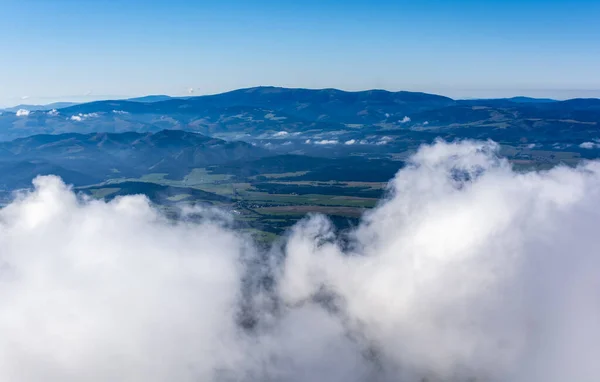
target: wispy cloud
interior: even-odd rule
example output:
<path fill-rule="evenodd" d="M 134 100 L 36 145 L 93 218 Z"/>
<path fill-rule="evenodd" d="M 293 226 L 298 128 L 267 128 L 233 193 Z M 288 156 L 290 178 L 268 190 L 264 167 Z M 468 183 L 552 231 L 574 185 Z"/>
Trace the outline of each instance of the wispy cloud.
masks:
<path fill-rule="evenodd" d="M 319 140 L 314 142 L 314 144 L 319 145 L 335 145 L 339 143 L 338 140 L 329 140 L 323 139 L 325 140 Z"/>
<path fill-rule="evenodd" d="M 393 141 L 393 139 L 391 137 L 385 136 L 380 139 L 380 140 L 375 143 L 377 145 L 384 145 L 388 144 L 388 143 Z"/>
<path fill-rule="evenodd" d="M 87 119 L 91 118 L 95 118 L 99 116 L 99 114 L 97 113 L 90 113 L 86 114 L 80 113 L 79 114 L 71 116 L 70 118 L 72 121 L 81 122 Z"/>

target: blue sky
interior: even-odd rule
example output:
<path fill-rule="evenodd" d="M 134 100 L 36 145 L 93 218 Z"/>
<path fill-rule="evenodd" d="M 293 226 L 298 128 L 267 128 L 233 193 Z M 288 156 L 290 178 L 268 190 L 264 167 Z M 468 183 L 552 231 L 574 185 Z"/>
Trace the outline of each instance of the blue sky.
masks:
<path fill-rule="evenodd" d="M 192 88 L 195 94 L 215 93 L 236 88 L 263 85 L 318 88 L 333 87 L 350 90 L 374 88 L 426 91 L 457 97 L 489 97 L 521 94 L 562 98 L 600 95 L 600 1 L 521 0 L 453 1 L 316 0 L 280 1 L 222 0 L 218 1 L 148 0 L 0 0 L 0 105 L 132 96 L 151 94 L 184 95 Z"/>

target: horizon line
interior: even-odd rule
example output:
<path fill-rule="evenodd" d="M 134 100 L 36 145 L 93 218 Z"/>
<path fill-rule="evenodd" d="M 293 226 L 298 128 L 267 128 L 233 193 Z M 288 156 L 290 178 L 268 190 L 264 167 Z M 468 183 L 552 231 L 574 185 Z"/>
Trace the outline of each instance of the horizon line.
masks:
<path fill-rule="evenodd" d="M 18 98 L 18 102 L 7 104 L 0 104 L 0 110 L 22 106 L 45 106 L 55 103 L 70 103 L 83 104 L 92 102 L 113 101 L 126 101 L 130 99 L 158 96 L 163 96 L 180 99 L 219 95 L 236 91 L 263 88 L 272 88 L 294 90 L 334 90 L 349 93 L 355 93 L 373 91 L 382 91 L 392 93 L 404 92 L 430 94 L 449 98 L 457 101 L 464 100 L 486 100 L 520 98 L 547 99 L 557 101 L 564 101 L 574 99 L 600 99 L 600 89 L 520 89 L 516 90 L 471 88 L 449 90 L 449 93 L 456 92 L 505 93 L 507 96 L 479 96 L 475 95 L 469 96 L 449 96 L 441 92 L 422 90 L 393 90 L 382 88 L 370 88 L 358 90 L 349 90 L 333 87 L 300 87 L 269 85 L 259 85 L 255 86 L 235 88 L 218 92 L 195 93 L 199 88 L 188 94 L 163 92 L 155 92 L 138 95 L 113 95 L 101 94 L 97 95 L 91 94 L 59 96 L 34 96 L 8 97 L 12 99 Z M 526 94 L 531 92 L 556 93 L 588 93 L 597 94 L 593 96 L 575 96 L 571 97 L 543 95 L 535 96 Z M 26 102 L 30 100 L 35 102 Z"/>

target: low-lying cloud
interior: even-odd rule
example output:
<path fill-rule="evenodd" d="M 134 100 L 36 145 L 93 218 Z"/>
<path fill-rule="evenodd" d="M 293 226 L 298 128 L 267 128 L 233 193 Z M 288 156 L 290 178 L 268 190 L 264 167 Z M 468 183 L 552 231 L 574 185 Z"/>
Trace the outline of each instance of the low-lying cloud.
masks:
<path fill-rule="evenodd" d="M 95 118 L 99 116 L 99 114 L 97 113 L 79 113 L 79 114 L 71 116 L 70 118 L 72 121 L 81 122 L 87 119 L 91 118 Z"/>
<path fill-rule="evenodd" d="M 18 117 L 20 117 L 29 116 L 31 113 L 32 112 L 26 109 L 19 109 L 18 111 L 17 109 L 16 116 Z"/>
<path fill-rule="evenodd" d="M 0 213 L 0 379 L 8 381 L 198 381 L 437 381 L 594 382 L 600 380 L 600 261 L 597 225 L 600 220 L 600 162 L 588 162 L 577 168 L 559 167 L 543 172 L 517 173 L 497 154 L 496 144 L 479 142 L 441 143 L 422 147 L 389 184 L 389 196 L 363 218 L 357 229 L 340 236 L 324 216 L 312 216 L 299 223 L 281 243 L 267 252 L 257 249 L 249 238 L 229 227 L 229 219 L 211 211 L 202 218 L 170 222 L 142 196 L 129 196 L 106 202 L 79 197 L 56 177 L 39 177 L 34 182 L 34 190 L 20 196 Z"/>
<path fill-rule="evenodd" d="M 337 140 L 332 140 L 322 139 L 324 140 L 319 140 L 314 142 L 314 144 L 319 145 L 335 145 L 339 143 L 339 141 Z"/>

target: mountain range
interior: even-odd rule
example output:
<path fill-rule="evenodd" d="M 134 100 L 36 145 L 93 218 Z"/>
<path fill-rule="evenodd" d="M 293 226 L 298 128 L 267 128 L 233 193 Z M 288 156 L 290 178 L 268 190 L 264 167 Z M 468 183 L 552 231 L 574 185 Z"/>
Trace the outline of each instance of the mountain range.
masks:
<path fill-rule="evenodd" d="M 574 131 L 583 139 L 600 123 L 600 99 L 575 99 L 564 101 L 520 97 L 500 99 L 455 100 L 444 96 L 413 92 L 392 92 L 381 90 L 350 92 L 333 89 L 310 90 L 269 87 L 257 87 L 208 96 L 176 98 L 160 95 L 123 100 L 97 101 L 48 110 L 30 110 L 21 113 L 6 111 L 0 116 L 0 140 L 9 140 L 36 134 L 112 132 L 157 132 L 165 129 L 191 131 L 227 139 L 262 139 L 279 134 L 280 139 L 288 134 L 296 134 L 297 139 L 312 139 L 328 133 L 342 133 L 344 139 L 365 139 L 367 135 L 391 132 L 392 135 L 408 131 L 430 131 L 477 137 L 499 137 L 509 130 L 512 136 L 541 135 L 536 132 L 551 133 L 551 140 Z"/>
<path fill-rule="evenodd" d="M 163 173 L 173 177 L 182 177 L 193 169 L 213 165 L 239 160 L 250 160 L 271 155 L 267 150 L 244 142 L 230 142 L 190 132 L 169 130 L 155 133 L 139 133 L 133 132 L 117 134 L 111 133 L 37 135 L 0 143 L 0 189 L 11 189 L 28 186 L 35 176 L 53 174 L 61 176 L 66 182 L 77 185 L 91 184 L 104 181 L 109 178 L 135 178 L 148 173 Z"/>
<path fill-rule="evenodd" d="M 150 174 L 164 174 L 165 179 L 182 179 L 193 170 L 201 168 L 220 174 L 234 174 L 242 184 L 252 177 L 271 172 L 288 173 L 303 172 L 295 176 L 297 181 L 385 181 L 397 171 L 401 161 L 422 144 L 431 142 L 440 137 L 447 140 L 470 138 L 494 140 L 509 148 L 506 155 L 517 163 L 532 164 L 575 163 L 582 158 L 600 157 L 600 99 L 575 99 L 563 101 L 522 97 L 499 99 L 456 100 L 433 94 L 376 90 L 349 92 L 333 89 L 318 90 L 257 87 L 208 96 L 176 98 L 162 95 L 155 95 L 124 100 L 112 100 L 63 105 L 47 105 L 45 109 L 5 111 L 0 115 L 0 189 L 7 190 L 27 186 L 36 174 L 56 174 L 76 185 L 91 185 L 115 178 L 134 179 Z"/>

